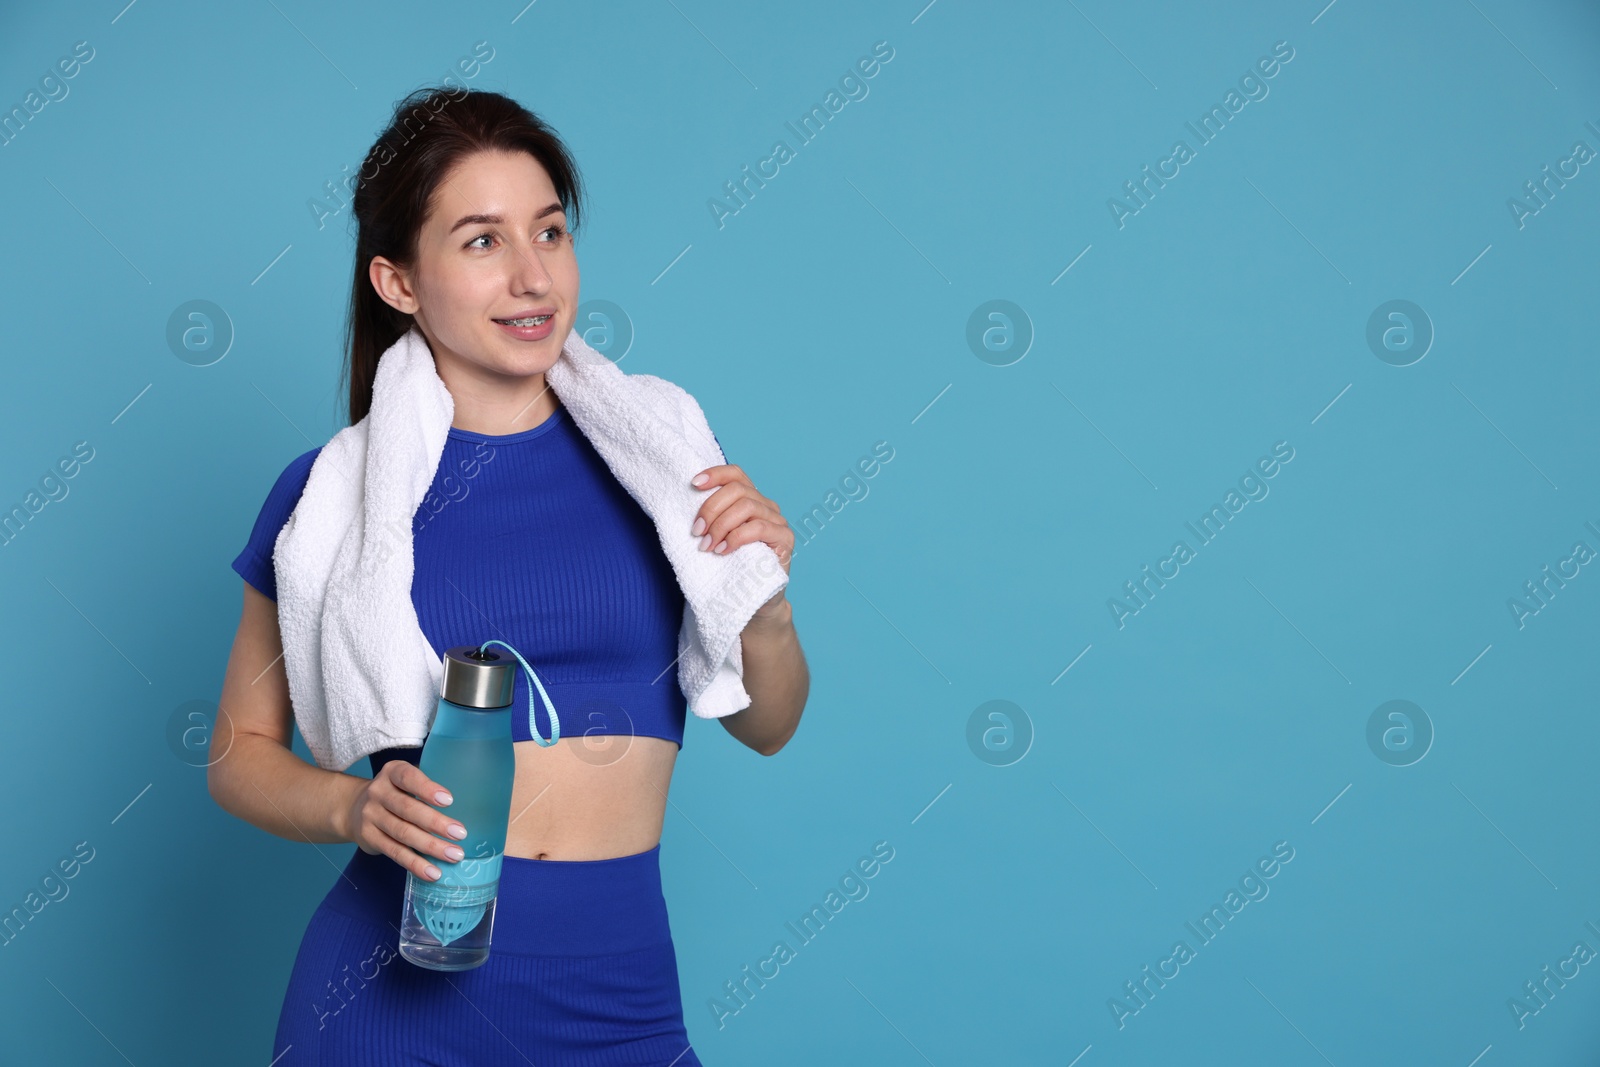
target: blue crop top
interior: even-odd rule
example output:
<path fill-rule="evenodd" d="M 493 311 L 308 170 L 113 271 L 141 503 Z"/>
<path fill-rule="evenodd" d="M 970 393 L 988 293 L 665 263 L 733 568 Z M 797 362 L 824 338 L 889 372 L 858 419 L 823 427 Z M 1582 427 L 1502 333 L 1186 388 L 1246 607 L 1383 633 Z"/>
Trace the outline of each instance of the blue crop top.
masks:
<path fill-rule="evenodd" d="M 620 483 L 562 406 L 540 425 L 524 432 L 495 437 L 451 427 L 433 483 L 413 518 L 414 574 L 411 593 L 421 629 L 438 656 L 451 647 L 500 639 L 516 647 L 535 669 L 560 717 L 562 738 L 593 733 L 662 737 L 682 745 L 687 705 L 676 674 L 677 640 L 686 602 L 649 516 Z M 295 458 L 276 481 L 233 568 L 256 589 L 276 600 L 273 558 L 276 539 L 303 491 L 319 447 Z M 529 682 L 519 669 L 511 718 L 514 741 L 532 741 L 528 726 Z M 420 748 L 399 748 L 371 754 L 373 773 L 391 758 L 419 759 Z M 540 737 L 551 737 L 549 715 L 535 689 L 533 698 Z"/>

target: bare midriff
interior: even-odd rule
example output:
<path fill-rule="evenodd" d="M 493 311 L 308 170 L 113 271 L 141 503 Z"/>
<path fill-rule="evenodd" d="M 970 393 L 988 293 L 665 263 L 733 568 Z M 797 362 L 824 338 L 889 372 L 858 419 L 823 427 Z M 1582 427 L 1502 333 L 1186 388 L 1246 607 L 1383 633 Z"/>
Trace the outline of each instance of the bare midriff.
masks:
<path fill-rule="evenodd" d="M 543 746 L 532 740 L 514 742 L 516 768 L 505 855 L 529 859 L 594 860 L 632 855 L 652 849 L 660 840 L 671 776 L 679 748 L 671 739 L 644 736 L 595 734 L 562 738 L 552 746 Z"/>

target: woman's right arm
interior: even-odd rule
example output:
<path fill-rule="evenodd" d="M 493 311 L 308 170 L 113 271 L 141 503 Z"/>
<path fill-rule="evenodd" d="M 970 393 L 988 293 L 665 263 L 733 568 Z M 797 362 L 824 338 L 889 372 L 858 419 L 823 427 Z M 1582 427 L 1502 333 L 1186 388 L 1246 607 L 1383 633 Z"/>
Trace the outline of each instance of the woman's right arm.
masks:
<path fill-rule="evenodd" d="M 241 618 L 227 666 L 219 709 L 209 745 L 208 788 L 214 800 L 226 811 L 266 831 L 291 840 L 327 843 L 353 841 L 369 854 L 383 853 L 423 878 L 436 879 L 437 873 L 417 849 L 450 861 L 461 851 L 436 835 L 451 834 L 458 823 L 416 797 L 434 795 L 440 788 L 406 760 L 390 760 L 373 780 L 308 764 L 292 751 L 293 715 L 275 602 L 246 582 Z"/>

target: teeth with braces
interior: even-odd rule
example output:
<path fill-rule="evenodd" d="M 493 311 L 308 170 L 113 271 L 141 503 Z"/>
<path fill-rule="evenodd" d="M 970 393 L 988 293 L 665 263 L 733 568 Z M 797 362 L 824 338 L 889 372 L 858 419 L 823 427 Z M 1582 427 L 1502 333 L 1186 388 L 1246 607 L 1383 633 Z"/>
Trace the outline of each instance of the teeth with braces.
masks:
<path fill-rule="evenodd" d="M 509 325 L 521 327 L 534 326 L 541 324 L 548 320 L 552 316 L 546 315 L 541 315 L 528 318 L 514 319 L 500 319 L 495 321 Z"/>

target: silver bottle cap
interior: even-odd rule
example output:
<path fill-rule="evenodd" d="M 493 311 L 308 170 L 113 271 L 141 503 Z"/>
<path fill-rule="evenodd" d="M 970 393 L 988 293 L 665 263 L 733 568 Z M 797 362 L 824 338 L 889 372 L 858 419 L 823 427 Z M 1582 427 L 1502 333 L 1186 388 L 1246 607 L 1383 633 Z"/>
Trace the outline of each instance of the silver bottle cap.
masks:
<path fill-rule="evenodd" d="M 442 698 L 463 707 L 486 709 L 506 707 L 513 704 L 518 661 L 504 649 L 492 648 L 481 650 L 475 644 L 448 648 L 443 658 L 443 680 L 441 691 Z"/>

